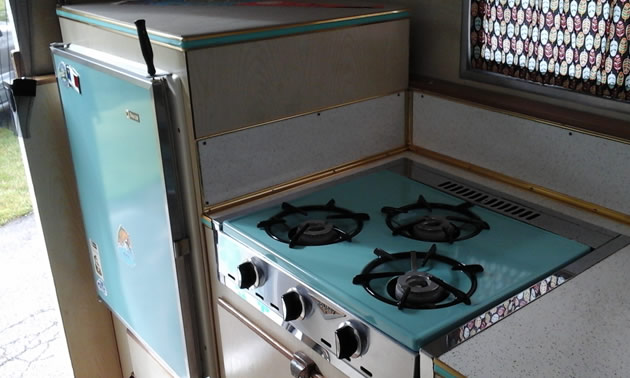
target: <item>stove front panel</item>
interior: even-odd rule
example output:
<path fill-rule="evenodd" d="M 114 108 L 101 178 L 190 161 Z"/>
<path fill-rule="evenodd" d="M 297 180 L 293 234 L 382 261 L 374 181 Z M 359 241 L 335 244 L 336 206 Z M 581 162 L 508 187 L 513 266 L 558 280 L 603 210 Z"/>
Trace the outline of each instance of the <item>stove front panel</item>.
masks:
<path fill-rule="evenodd" d="M 461 204 L 462 200 L 391 171 L 383 170 L 366 174 L 314 192 L 289 202 L 296 206 L 302 205 L 323 204 L 334 198 L 338 207 L 369 214 L 371 220 L 364 222 L 364 229 L 352 241 L 322 246 L 290 248 L 288 244 L 273 240 L 264 230 L 257 227 L 258 222 L 269 218 L 280 211 L 280 204 L 242 217 L 225 221 L 222 226 L 225 233 L 259 251 L 262 257 L 274 263 L 334 303 L 338 303 L 361 320 L 393 338 L 411 350 L 417 350 L 430 341 L 530 285 L 541 280 L 561 267 L 590 251 L 590 247 L 507 217 L 478 206 L 469 209 L 489 224 L 490 228 L 471 238 L 453 243 L 436 243 L 439 254 L 455 259 L 465 264 L 478 264 L 483 266 L 485 272 L 478 274 L 478 287 L 472 298 L 472 305 L 458 305 L 437 310 L 399 310 L 394 306 L 378 301 L 367 293 L 362 286 L 352 284 L 352 278 L 361 272 L 364 266 L 375 258 L 374 249 L 381 248 L 391 253 L 414 250 L 426 251 L 434 244 L 392 235 L 392 231 L 385 225 L 385 215 L 380 211 L 383 206 L 399 207 L 417 201 L 419 195 L 423 195 L 427 201 L 455 205 Z M 468 291 L 471 282 L 460 278 L 443 266 L 430 271 L 437 276 L 451 277 L 451 284 L 464 292 Z"/>
<path fill-rule="evenodd" d="M 305 343 L 342 372 L 351 377 L 416 377 L 418 368 L 417 351 L 410 350 L 376 329 L 362 326 L 362 320 L 348 311 L 341 305 L 332 301 L 296 277 L 288 274 L 278 264 L 277 259 L 262 256 L 253 248 L 219 231 L 216 238 L 219 278 L 222 283 L 267 317 Z M 364 339 L 363 356 L 344 359 L 337 358 L 338 348 L 334 332 L 341 326 L 349 323 L 355 324 L 362 330 Z M 287 322 L 283 320 L 284 311 L 282 295 L 292 290 L 299 291 L 306 305 L 304 318 Z M 248 261 L 256 264 L 262 275 L 262 283 L 259 287 L 246 289 L 239 288 L 239 265 Z"/>

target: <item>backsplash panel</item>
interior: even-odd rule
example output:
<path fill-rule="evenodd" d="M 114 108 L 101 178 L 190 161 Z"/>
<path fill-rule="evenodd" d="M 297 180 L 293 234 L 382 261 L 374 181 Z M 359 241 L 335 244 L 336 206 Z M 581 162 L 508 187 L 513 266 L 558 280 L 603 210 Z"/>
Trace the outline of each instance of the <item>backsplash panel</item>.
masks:
<path fill-rule="evenodd" d="M 421 93 L 415 91 L 413 105 L 413 144 L 464 161 L 516 178 L 625 213 L 630 215 L 630 201 L 627 196 L 630 185 L 630 145 L 526 119 L 488 110 Z"/>
<path fill-rule="evenodd" d="M 205 205 L 211 205 L 347 163 L 404 146 L 405 92 L 395 94 L 303 116 L 202 140 L 198 144 Z"/>

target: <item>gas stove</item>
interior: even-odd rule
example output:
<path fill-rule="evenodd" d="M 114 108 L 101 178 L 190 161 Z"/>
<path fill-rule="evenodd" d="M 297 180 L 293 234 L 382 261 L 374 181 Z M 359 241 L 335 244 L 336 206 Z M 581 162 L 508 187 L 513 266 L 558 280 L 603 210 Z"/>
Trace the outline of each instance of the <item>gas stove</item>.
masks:
<path fill-rule="evenodd" d="M 417 377 L 425 364 L 565 282 L 576 274 L 618 249 L 627 239 L 605 230 L 570 219 L 440 172 L 406 159 L 401 160 L 312 188 L 275 201 L 213 218 L 220 281 L 281 326 L 302 340 L 347 375 L 371 377 Z"/>

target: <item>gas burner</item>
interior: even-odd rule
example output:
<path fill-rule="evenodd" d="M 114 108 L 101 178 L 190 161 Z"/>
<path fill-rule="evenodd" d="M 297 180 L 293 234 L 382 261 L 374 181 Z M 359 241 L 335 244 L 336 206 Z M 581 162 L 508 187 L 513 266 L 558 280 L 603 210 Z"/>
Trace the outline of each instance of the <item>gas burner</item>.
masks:
<path fill-rule="evenodd" d="M 335 206 L 335 201 L 331 199 L 326 205 L 314 205 L 297 207 L 285 202 L 281 205 L 282 211 L 267 220 L 259 222 L 257 226 L 264 229 L 273 239 L 289 244 L 290 249 L 299 246 L 312 246 L 332 244 L 343 241 L 349 241 L 360 232 L 363 226 L 363 221 L 369 220 L 369 214 L 355 213 L 349 210 L 341 208 Z"/>
<path fill-rule="evenodd" d="M 381 249 L 375 249 L 374 254 L 378 257 L 370 262 L 361 273 L 353 278 L 353 284 L 362 285 L 369 294 L 382 301 L 396 306 L 400 309 L 406 308 L 413 309 L 439 309 L 460 303 L 471 304 L 470 298 L 477 288 L 477 281 L 476 274 L 483 272 L 483 267 L 479 265 L 465 265 L 451 258 L 438 254 L 435 243 L 427 252 L 411 251 L 391 254 Z M 438 270 L 443 276 L 448 275 L 449 282 L 456 282 L 464 275 L 470 280 L 470 289 L 466 293 L 436 276 Z M 404 271 L 410 266 L 410 271 Z M 418 259 L 422 260 L 418 266 Z"/>
<path fill-rule="evenodd" d="M 399 235 L 418 240 L 432 242 L 452 242 L 467 239 L 475 236 L 485 229 L 489 229 L 489 225 L 468 209 L 474 205 L 468 202 L 455 206 L 439 203 L 428 203 L 421 194 L 416 202 L 400 207 L 384 207 L 380 210 L 387 215 L 386 222 L 394 235 Z"/>

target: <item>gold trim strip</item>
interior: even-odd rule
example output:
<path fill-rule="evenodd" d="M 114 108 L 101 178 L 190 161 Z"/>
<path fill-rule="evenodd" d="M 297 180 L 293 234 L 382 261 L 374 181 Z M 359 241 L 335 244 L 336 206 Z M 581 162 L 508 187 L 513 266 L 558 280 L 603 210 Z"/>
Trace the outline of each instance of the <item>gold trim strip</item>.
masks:
<path fill-rule="evenodd" d="M 308 115 L 322 112 L 370 100 L 381 98 L 405 92 L 405 89 L 401 89 L 390 93 L 363 98 L 344 103 L 321 108 L 314 110 L 301 113 L 263 122 L 245 126 L 230 130 L 220 132 L 196 138 L 195 141 L 197 142 L 237 132 L 262 126 Z"/>
<path fill-rule="evenodd" d="M 446 95 L 438 91 L 427 89 L 412 88 L 410 88 L 412 92 L 424 93 L 458 103 L 474 107 L 499 113 L 531 121 L 540 123 L 578 133 L 609 140 L 625 144 L 630 144 L 630 140 L 612 136 L 584 129 L 558 122 L 551 121 L 517 112 L 506 110 L 488 105 L 478 103 L 471 100 L 463 99 L 449 95 Z"/>
<path fill-rule="evenodd" d="M 405 8 L 405 9 L 382 12 L 353 16 L 331 19 L 298 23 L 280 25 L 268 27 L 264 27 L 236 30 L 231 32 L 213 33 L 189 37 L 184 37 L 182 41 L 186 42 L 211 38 L 225 37 L 244 34 L 286 29 L 298 27 L 311 26 L 331 23 L 342 22 L 366 18 L 383 16 L 409 12 L 409 10 Z"/>
<path fill-rule="evenodd" d="M 453 376 L 457 378 L 465 378 L 465 376 L 454 369 L 450 367 L 450 366 L 436 358 L 433 359 L 435 365 L 437 365 L 441 368 L 446 371 Z"/>
<path fill-rule="evenodd" d="M 344 172 L 351 169 L 356 168 L 409 150 L 407 146 L 403 146 L 398 148 L 374 155 L 348 163 L 337 166 L 327 170 L 322 171 L 293 180 L 285 183 L 260 190 L 255 192 L 240 196 L 230 200 L 204 207 L 204 216 L 210 220 L 210 214 L 254 201 L 268 195 L 278 193 L 290 189 Z"/>
<path fill-rule="evenodd" d="M 469 163 L 420 147 L 411 145 L 410 150 L 417 154 L 461 168 L 489 178 L 539 194 L 581 209 L 595 213 L 622 223 L 630 225 L 630 215 L 623 213 L 583 200 L 537 185 L 515 178 Z"/>
<path fill-rule="evenodd" d="M 405 138 L 407 146 L 413 146 L 413 92 L 408 89 L 405 93 L 406 97 L 405 112 L 406 110 Z"/>

